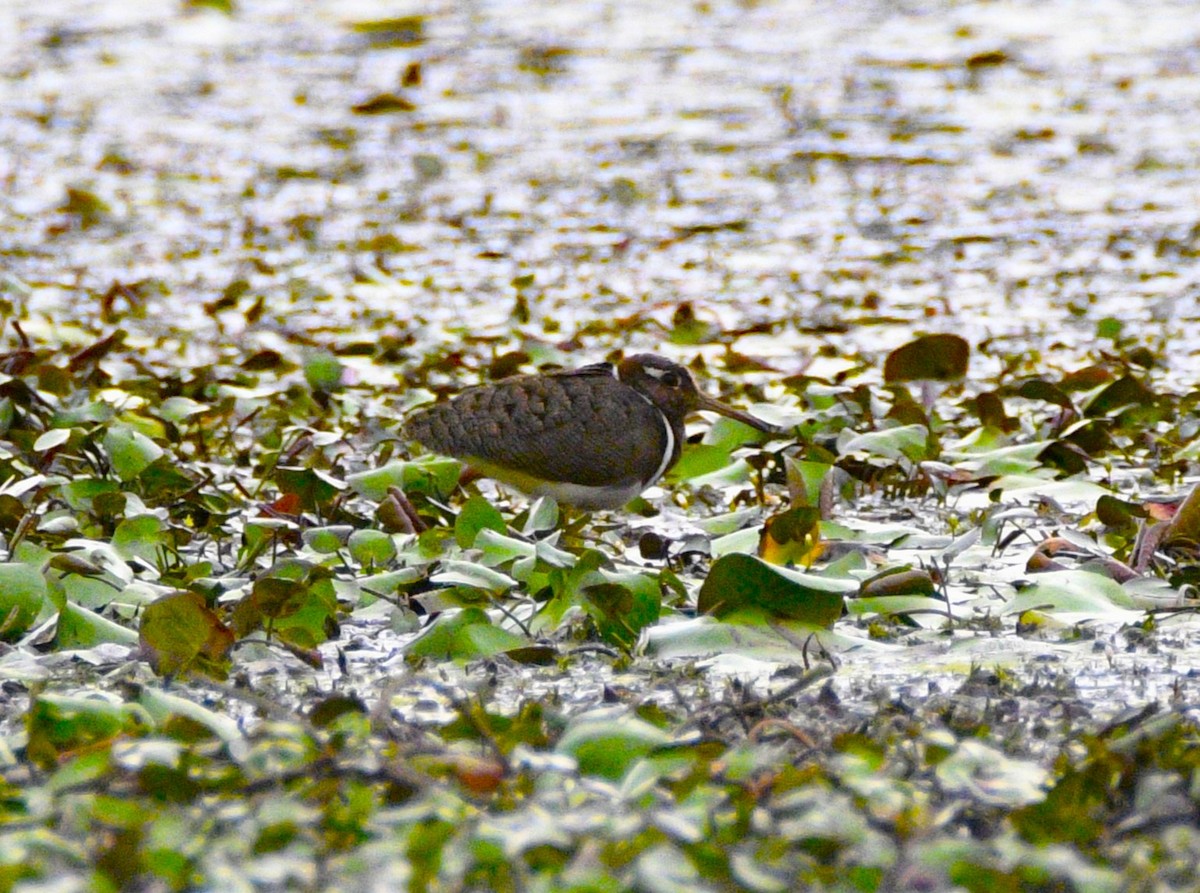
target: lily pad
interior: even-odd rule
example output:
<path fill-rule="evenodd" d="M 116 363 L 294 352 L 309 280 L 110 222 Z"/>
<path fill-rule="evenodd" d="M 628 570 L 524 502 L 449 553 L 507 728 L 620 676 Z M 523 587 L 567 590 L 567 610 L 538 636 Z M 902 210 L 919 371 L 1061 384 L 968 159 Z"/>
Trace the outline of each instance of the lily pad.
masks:
<path fill-rule="evenodd" d="M 466 608 L 456 613 L 448 613 L 443 615 L 419 637 L 411 642 L 406 649 L 406 654 L 440 660 L 466 661 L 486 657 L 525 646 L 529 643 L 519 636 L 494 625 L 483 610 L 476 608 Z"/>
<path fill-rule="evenodd" d="M 481 530 L 487 529 L 501 535 L 506 534 L 507 526 L 500 511 L 482 496 L 473 495 L 463 506 L 455 520 L 454 529 L 455 539 L 460 548 L 467 549 L 473 547 Z"/>
<path fill-rule="evenodd" d="M 829 626 L 842 615 L 844 597 L 858 589 L 858 581 L 827 578 L 774 566 L 750 555 L 734 553 L 722 557 L 715 561 L 700 590 L 697 608 L 699 612 L 721 618 L 747 607 L 763 610 L 774 616 L 801 621 L 817 626 Z"/>
<path fill-rule="evenodd" d="M 456 460 L 431 455 L 414 461 L 396 461 L 368 471 L 348 475 L 345 481 L 354 492 L 368 499 L 379 501 L 387 496 L 389 487 L 397 487 L 406 492 L 423 493 L 440 497 L 447 497 L 457 485 L 463 465 Z"/>
<path fill-rule="evenodd" d="M 601 714 L 582 714 L 572 721 L 555 748 L 556 752 L 574 757 L 582 774 L 599 776 L 611 781 L 619 781 L 634 763 L 658 748 L 669 743 L 670 737 L 656 726 L 628 714 L 613 715 L 606 711 Z"/>
<path fill-rule="evenodd" d="M 0 639 L 12 640 L 25 632 L 37 617 L 48 597 L 48 588 L 44 575 L 36 568 L 24 563 L 0 563 Z"/>
<path fill-rule="evenodd" d="M 223 624 L 199 594 L 182 591 L 163 598 L 145 607 L 138 633 L 141 648 L 158 675 L 173 675 L 192 670 L 223 679 L 228 665 L 227 655 L 235 640 L 233 632 Z"/>
<path fill-rule="evenodd" d="M 134 479 L 154 462 L 164 455 L 164 449 L 144 434 L 125 424 L 114 424 L 106 432 L 103 443 L 114 471 L 123 482 Z"/>
<path fill-rule="evenodd" d="M 917 462 L 929 457 L 929 430 L 924 425 L 911 424 L 848 436 L 839 446 L 839 454 L 843 456 L 858 452 L 896 461 L 905 460 Z"/>
<path fill-rule="evenodd" d="M 1118 583 L 1105 576 L 1081 570 L 1068 570 L 1037 574 L 1036 582 L 1019 590 L 1005 610 L 1006 613 L 1021 613 L 1031 610 L 1087 616 L 1098 618 L 1115 614 L 1126 615 L 1136 608 L 1133 597 Z"/>
<path fill-rule="evenodd" d="M 965 377 L 970 357 L 970 346 L 966 340 L 955 334 L 934 334 L 920 337 L 893 350 L 886 359 L 884 369 L 884 382 L 892 383 L 922 380 L 943 381 L 957 381 Z"/>
<path fill-rule="evenodd" d="M 971 359 L 971 344 L 958 335 L 924 335 L 895 349 L 883 363 L 883 380 L 889 384 L 900 382 L 954 382 L 966 376 L 968 363 Z"/>

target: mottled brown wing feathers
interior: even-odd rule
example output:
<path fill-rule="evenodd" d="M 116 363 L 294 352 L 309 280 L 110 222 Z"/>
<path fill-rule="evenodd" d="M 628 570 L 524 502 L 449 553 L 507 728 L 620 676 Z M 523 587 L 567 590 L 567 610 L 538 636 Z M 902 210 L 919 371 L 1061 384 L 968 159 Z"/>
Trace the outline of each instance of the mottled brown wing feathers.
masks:
<path fill-rule="evenodd" d="M 413 416 L 405 427 L 408 435 L 432 450 L 470 461 L 474 458 L 550 481 L 567 481 L 586 486 L 601 486 L 645 480 L 658 468 L 667 440 L 659 412 L 636 392 L 613 377 L 610 365 L 602 364 L 555 375 L 517 378 L 466 391 L 455 399 Z"/>

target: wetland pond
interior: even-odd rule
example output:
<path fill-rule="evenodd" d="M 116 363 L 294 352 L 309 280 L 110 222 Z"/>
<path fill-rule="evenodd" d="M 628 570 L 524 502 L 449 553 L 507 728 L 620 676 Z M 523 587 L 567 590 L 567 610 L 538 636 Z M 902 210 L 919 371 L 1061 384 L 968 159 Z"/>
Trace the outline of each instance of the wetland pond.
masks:
<path fill-rule="evenodd" d="M 359 890 L 599 891 L 1200 890 L 1200 624 L 1197 620 L 1200 452 L 1200 11 L 1187 2 L 588 2 L 192 0 L 170 4 L 54 0 L 0 7 L 0 770 L 0 891 Z M 646 352 L 686 364 L 706 392 L 780 427 L 773 435 L 712 415 L 692 417 L 681 462 L 625 509 L 584 514 L 510 493 L 404 441 L 401 420 L 471 384 Z"/>

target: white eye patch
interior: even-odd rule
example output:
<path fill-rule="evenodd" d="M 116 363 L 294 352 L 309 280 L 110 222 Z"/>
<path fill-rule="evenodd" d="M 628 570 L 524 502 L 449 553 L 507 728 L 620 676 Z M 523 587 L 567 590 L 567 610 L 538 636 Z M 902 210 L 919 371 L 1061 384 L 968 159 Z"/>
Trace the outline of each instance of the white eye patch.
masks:
<path fill-rule="evenodd" d="M 677 386 L 683 382 L 687 376 L 677 368 L 659 368 L 647 365 L 643 367 L 643 372 L 647 375 L 659 381 L 666 381 L 670 376 L 669 386 Z"/>

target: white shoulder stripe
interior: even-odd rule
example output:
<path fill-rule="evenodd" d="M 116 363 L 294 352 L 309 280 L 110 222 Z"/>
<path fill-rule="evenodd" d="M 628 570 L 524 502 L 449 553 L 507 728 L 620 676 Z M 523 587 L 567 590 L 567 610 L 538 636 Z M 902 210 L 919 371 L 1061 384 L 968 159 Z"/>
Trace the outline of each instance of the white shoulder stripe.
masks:
<path fill-rule="evenodd" d="M 670 463 L 675 449 L 675 436 L 667 416 L 646 396 L 639 392 L 638 396 L 651 405 L 664 428 L 665 438 L 665 447 L 661 461 L 654 473 L 643 481 L 643 486 L 648 487 L 662 477 Z"/>

